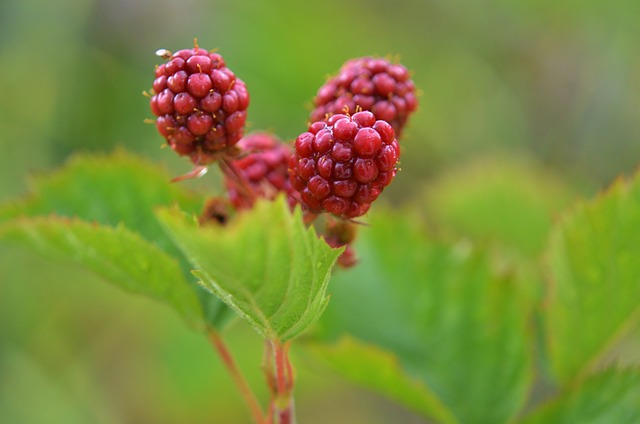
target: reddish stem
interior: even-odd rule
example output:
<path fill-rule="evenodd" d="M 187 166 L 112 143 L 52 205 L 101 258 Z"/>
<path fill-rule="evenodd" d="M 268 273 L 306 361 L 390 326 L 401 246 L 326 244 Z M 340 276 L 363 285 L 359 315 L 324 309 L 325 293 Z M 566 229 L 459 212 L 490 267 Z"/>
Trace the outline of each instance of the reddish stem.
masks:
<path fill-rule="evenodd" d="M 252 189 L 243 173 L 239 171 L 237 167 L 233 162 L 234 161 L 223 157 L 218 162 L 219 166 L 222 171 L 228 178 L 237 183 L 244 196 L 253 204 L 256 197 L 253 189 Z"/>
<path fill-rule="evenodd" d="M 276 342 L 274 345 L 276 377 L 277 388 L 278 394 L 285 394 L 288 390 L 288 385 L 285 361 L 285 352 L 280 343 Z"/>
<path fill-rule="evenodd" d="M 289 359 L 289 343 L 283 344 L 276 340 L 267 342 L 265 354 L 265 360 L 268 361 L 265 365 L 265 371 L 267 375 L 267 380 L 271 388 L 272 392 L 271 400 L 269 410 L 275 417 L 277 424 L 295 424 L 294 401 L 293 394 L 294 380 L 293 369 Z"/>
<path fill-rule="evenodd" d="M 255 424 L 270 424 L 270 419 L 266 418 L 263 410 L 247 382 L 240 371 L 233 357 L 218 332 L 210 328 L 208 332 L 209 338 L 240 392 L 252 414 Z"/>

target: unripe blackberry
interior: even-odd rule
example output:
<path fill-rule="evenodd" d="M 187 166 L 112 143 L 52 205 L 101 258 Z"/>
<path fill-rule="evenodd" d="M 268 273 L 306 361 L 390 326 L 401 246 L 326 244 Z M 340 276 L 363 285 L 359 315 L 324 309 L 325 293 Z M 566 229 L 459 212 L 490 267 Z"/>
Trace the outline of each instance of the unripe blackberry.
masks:
<path fill-rule="evenodd" d="M 311 122 L 323 120 L 327 116 L 349 112 L 353 113 L 358 109 L 372 111 L 376 119 L 387 121 L 392 126 L 399 137 L 410 115 L 417 107 L 417 101 L 414 84 L 410 77 L 408 70 L 402 64 L 395 64 L 381 58 L 364 57 L 347 61 L 341 68 L 338 74 L 327 81 L 319 90 L 314 100 L 315 108 L 312 112 L 310 118 Z"/>
<path fill-rule="evenodd" d="M 266 198 L 272 200 L 282 191 L 287 195 L 291 207 L 295 204 L 294 192 L 288 174 L 288 166 L 292 153 L 291 147 L 283 143 L 274 135 L 266 133 L 255 132 L 246 136 L 238 142 L 238 147 L 247 154 L 229 162 L 229 164 L 233 169 L 225 173 L 225 183 L 231 204 L 238 209 L 244 209 L 252 207 L 256 197 Z"/>
<path fill-rule="evenodd" d="M 243 134 L 249 101 L 249 97 L 245 84 L 228 68 L 220 54 L 196 47 L 192 49 L 180 50 L 172 55 L 166 51 L 159 51 L 168 61 L 156 68 L 150 105 L 153 113 L 157 118 L 156 127 L 174 151 L 181 155 L 189 156 L 192 162 L 197 165 L 205 165 L 214 161 L 222 154 L 229 154 L 232 146 L 238 142 Z"/>
<path fill-rule="evenodd" d="M 308 131 L 297 137 L 295 144 L 295 153 L 290 162 L 290 176 L 293 188 L 299 192 L 302 205 L 312 213 L 329 212 L 340 217 L 353 218 L 362 215 L 367 212 L 371 204 L 396 175 L 396 166 L 399 156 L 399 148 L 393 128 L 385 121 L 377 120 L 370 111 L 362 111 L 351 116 L 340 114 L 333 115 L 325 121 L 317 121 L 310 126 Z"/>

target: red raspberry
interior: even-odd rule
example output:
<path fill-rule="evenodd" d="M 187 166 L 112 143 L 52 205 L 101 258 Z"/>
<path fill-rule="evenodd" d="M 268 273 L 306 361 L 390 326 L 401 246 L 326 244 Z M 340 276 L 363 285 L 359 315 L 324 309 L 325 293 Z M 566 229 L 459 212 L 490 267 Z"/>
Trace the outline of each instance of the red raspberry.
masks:
<path fill-rule="evenodd" d="M 314 100 L 315 109 L 311 112 L 311 122 L 322 120 L 328 115 L 352 112 L 358 109 L 372 111 L 377 119 L 386 121 L 393 126 L 398 138 L 410 115 L 417 107 L 417 100 L 415 92 L 415 86 L 406 68 L 400 64 L 394 64 L 382 58 L 363 57 L 347 61 L 342 67 L 338 75 L 329 79 L 319 90 Z"/>
<path fill-rule="evenodd" d="M 293 150 L 287 145 L 281 142 L 275 135 L 257 132 L 247 135 L 239 141 L 238 145 L 247 155 L 234 160 L 228 164 L 232 167 L 231 173 L 225 172 L 225 183 L 228 195 L 233 206 L 239 209 L 251 208 L 256 196 L 273 200 L 280 191 L 287 194 L 291 206 L 295 205 L 294 194 L 288 175 L 288 166 Z"/>
<path fill-rule="evenodd" d="M 325 121 L 317 121 L 309 126 L 309 131 L 301 134 L 295 142 L 295 154 L 292 158 L 289 166 L 292 185 L 299 192 L 302 205 L 312 213 L 329 212 L 335 215 L 350 218 L 360 216 L 367 212 L 371 204 L 396 175 L 396 166 L 399 156 L 399 148 L 394 131 L 390 124 L 382 120 L 377 120 L 371 111 L 362 111 L 351 116 L 340 114 L 333 115 Z"/>
<path fill-rule="evenodd" d="M 222 153 L 230 153 L 229 148 L 238 142 L 242 136 L 246 119 L 249 96 L 244 82 L 235 76 L 218 53 L 207 51 L 196 46 L 192 49 L 180 50 L 172 55 L 165 51 L 160 51 L 168 61 L 156 68 L 153 89 L 154 94 L 151 98 L 150 104 L 153 114 L 157 116 L 156 127 L 174 151 L 181 155 L 188 155 L 195 165 L 205 165 L 214 161 Z"/>

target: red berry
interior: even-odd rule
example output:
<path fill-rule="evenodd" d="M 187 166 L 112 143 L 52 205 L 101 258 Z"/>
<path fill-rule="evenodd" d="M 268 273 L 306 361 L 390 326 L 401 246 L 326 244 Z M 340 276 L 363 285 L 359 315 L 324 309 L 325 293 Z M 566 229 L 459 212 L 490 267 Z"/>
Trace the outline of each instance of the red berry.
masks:
<path fill-rule="evenodd" d="M 330 79 L 319 89 L 314 101 L 315 108 L 311 114 L 311 122 L 322 121 L 327 115 L 340 114 L 347 112 L 354 113 L 357 108 L 373 112 L 377 120 L 387 121 L 394 128 L 396 136 L 400 135 L 409 117 L 417 109 L 417 100 L 415 94 L 415 86 L 409 78 L 409 73 L 403 65 L 391 63 L 384 59 L 365 57 L 347 61 L 336 76 Z"/>
<path fill-rule="evenodd" d="M 168 62 L 157 67 L 153 84 L 154 93 L 150 102 L 152 113 L 158 117 L 156 123 L 158 130 L 175 152 L 181 155 L 188 155 L 195 165 L 205 165 L 214 161 L 220 156 L 231 152 L 231 148 L 242 136 L 246 120 L 246 110 L 249 104 L 249 97 L 245 84 L 228 68 L 219 53 L 210 53 L 204 49 L 196 48 L 181 50 L 172 55 Z"/>
<path fill-rule="evenodd" d="M 398 144 L 393 134 L 393 129 L 388 123 L 377 120 L 371 112 L 363 111 L 350 116 L 339 114 L 334 115 L 325 121 L 319 121 L 312 124 L 309 132 L 302 133 L 297 139 L 295 145 L 295 154 L 290 162 L 290 180 L 293 188 L 299 192 L 302 206 L 311 213 L 327 212 L 346 218 L 353 218 L 365 214 L 370 205 L 395 176 L 399 152 Z"/>
<path fill-rule="evenodd" d="M 225 174 L 225 183 L 230 200 L 233 206 L 239 209 L 251 208 L 256 197 L 261 197 L 269 199 L 274 199 L 278 193 L 283 192 L 288 196 L 288 201 L 291 206 L 297 203 L 288 170 L 292 154 L 291 147 L 281 142 L 275 135 L 264 133 L 253 133 L 244 137 L 238 142 L 238 146 L 248 154 L 232 161 L 232 165 L 237 175 L 233 176 Z"/>

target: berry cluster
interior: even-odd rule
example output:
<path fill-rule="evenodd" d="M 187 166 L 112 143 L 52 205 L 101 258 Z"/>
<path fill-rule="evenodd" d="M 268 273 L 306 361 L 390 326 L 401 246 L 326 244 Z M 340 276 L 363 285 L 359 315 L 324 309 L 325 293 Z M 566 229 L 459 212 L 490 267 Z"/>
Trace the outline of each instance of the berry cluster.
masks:
<path fill-rule="evenodd" d="M 309 127 L 309 131 L 302 134 L 295 140 L 295 155 L 291 158 L 290 168 L 293 187 L 300 193 L 300 200 L 307 209 L 314 213 L 327 212 L 347 218 L 355 218 L 367 212 L 371 204 L 396 175 L 396 165 L 399 155 L 399 148 L 392 126 L 386 122 L 375 118 L 374 114 L 368 111 L 362 111 L 351 116 L 340 114 L 333 115 L 325 121 L 315 122 Z"/>
<path fill-rule="evenodd" d="M 188 156 L 196 166 L 192 172 L 175 181 L 202 175 L 207 165 L 217 162 L 223 172 L 228 198 L 216 198 L 207 202 L 200 223 L 225 223 L 231 210 L 250 209 L 257 198 L 273 199 L 280 193 L 286 194 L 291 208 L 300 203 L 308 223 L 327 211 L 321 233 L 330 246 L 347 248 L 337 262 L 344 267 L 353 266 L 357 260 L 352 244 L 355 237 L 354 218 L 364 215 L 376 199 L 396 175 L 400 151 L 397 139 L 417 105 L 414 84 L 404 66 L 383 59 L 367 57 L 347 61 L 336 76 L 328 80 L 318 91 L 307 131 L 298 136 L 292 148 L 271 134 L 256 132 L 243 137 L 249 97 L 245 84 L 228 68 L 220 54 L 202 49 L 195 45 L 193 49 L 181 50 L 173 54 L 165 50 L 158 52 L 167 61 L 156 68 L 151 105 L 157 129 L 174 151 L 183 156 Z"/>
<path fill-rule="evenodd" d="M 408 70 L 402 64 L 395 64 L 381 58 L 364 57 L 347 61 L 342 67 L 338 75 L 329 79 L 319 90 L 314 100 L 315 109 L 311 112 L 311 122 L 323 120 L 327 115 L 356 111 L 358 108 L 371 111 L 377 119 L 387 121 L 394 129 L 399 137 L 411 113 L 416 110 L 417 102 L 414 83 L 410 78 Z"/>
<path fill-rule="evenodd" d="M 153 89 L 154 94 L 150 102 L 152 112 L 157 117 L 156 127 L 174 151 L 181 155 L 189 156 L 192 162 L 197 165 L 205 165 L 213 162 L 222 154 L 229 154 L 231 147 L 239 141 L 243 134 L 249 102 L 249 96 L 245 84 L 227 67 L 220 54 L 196 47 L 192 49 L 180 50 L 172 55 L 165 51 L 159 51 L 168 61 L 156 68 Z"/>

